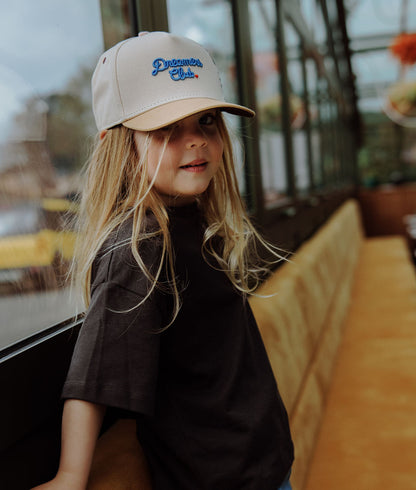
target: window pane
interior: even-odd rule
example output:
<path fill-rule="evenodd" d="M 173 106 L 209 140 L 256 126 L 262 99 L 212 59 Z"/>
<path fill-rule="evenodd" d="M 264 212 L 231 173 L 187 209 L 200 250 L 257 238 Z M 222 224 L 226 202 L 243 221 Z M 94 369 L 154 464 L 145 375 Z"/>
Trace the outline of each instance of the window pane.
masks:
<path fill-rule="evenodd" d="M 100 0 L 103 33 L 105 48 L 106 50 L 117 43 L 121 40 L 131 36 L 131 27 L 130 17 L 129 0 Z"/>
<path fill-rule="evenodd" d="M 325 186 L 332 185 L 335 179 L 334 164 L 334 146 L 333 123 L 332 104 L 331 97 L 329 93 L 329 86 L 327 80 L 324 78 L 320 78 L 318 86 L 319 92 L 319 112 L 322 148 L 321 153 L 322 158 L 321 162 L 322 168 L 322 178 Z"/>
<path fill-rule="evenodd" d="M 219 0 L 215 2 L 207 2 L 203 0 L 167 0 L 169 28 L 170 32 L 190 38 L 204 46 L 212 56 L 218 68 L 226 100 L 235 103 L 239 103 L 236 70 L 236 58 L 233 34 L 233 22 L 230 2 L 226 0 Z M 237 174 L 239 181 L 240 189 L 244 194 L 245 184 L 244 172 L 242 165 L 243 160 L 242 149 L 236 136 L 240 131 L 240 125 L 244 122 L 235 116 L 230 116 L 224 113 L 232 138 L 236 155 L 236 161 L 242 164 L 237 169 Z"/>
<path fill-rule="evenodd" d="M 333 181 L 335 186 L 342 184 L 342 172 L 341 149 L 340 118 L 338 105 L 335 99 L 333 97 L 331 100 L 331 132 L 333 140 L 332 142 L 333 152 Z"/>
<path fill-rule="evenodd" d="M 285 31 L 285 38 L 287 50 L 289 89 L 290 87 L 290 100 L 291 122 L 294 155 L 295 175 L 295 185 L 300 195 L 307 193 L 310 187 L 310 182 L 308 144 L 308 135 L 305 128 L 306 118 L 306 111 L 304 101 L 305 96 L 304 91 L 305 84 L 302 63 L 302 47 L 300 37 L 290 22 L 285 21 L 284 25 Z"/>
<path fill-rule="evenodd" d="M 315 20 L 317 4 L 316 0 L 300 0 L 300 6 L 303 17 L 310 31 L 313 32 L 315 24 Z"/>
<path fill-rule="evenodd" d="M 312 33 L 315 42 L 320 48 L 321 53 L 325 53 L 327 48 L 326 44 L 327 36 L 327 32 L 321 5 L 319 0 L 302 0 L 302 8 L 305 12 L 305 19 Z"/>
<path fill-rule="evenodd" d="M 249 4 L 251 25 L 250 25 L 256 83 L 256 93 L 260 135 L 261 167 L 265 203 L 266 207 L 271 207 L 287 196 L 287 178 L 285 162 L 284 137 L 282 127 L 279 62 L 277 54 L 277 45 L 276 36 L 277 20 L 275 2 L 271 0 L 251 0 Z"/>
<path fill-rule="evenodd" d="M 3 47 L 0 65 L 0 97 L 2 101 L 0 122 L 0 347 L 7 345 L 41 329 L 73 316 L 77 306 L 64 281 L 72 255 L 74 236 L 69 228 L 64 228 L 64 217 L 68 211 L 74 212 L 71 197 L 77 190 L 75 177 L 86 158 L 89 138 L 96 130 L 90 105 L 90 78 L 98 56 L 103 50 L 103 38 L 99 0 L 74 0 L 70 2 L 15 0 L 3 5 L 1 18 L 0 43 Z"/>
<path fill-rule="evenodd" d="M 321 161 L 321 138 L 319 112 L 318 74 L 318 72 L 315 60 L 310 58 L 306 60 L 307 85 L 308 89 L 308 106 L 310 126 L 311 136 L 312 164 L 314 184 L 314 187 L 318 189 L 322 187 L 323 181 Z"/>
<path fill-rule="evenodd" d="M 348 21 L 348 30 L 351 37 L 366 36 L 370 34 L 370 28 L 373 33 L 379 34 L 388 33 L 398 33 L 400 30 L 400 17 L 403 6 L 407 4 L 406 17 L 406 27 L 409 32 L 416 30 L 416 6 L 415 2 L 403 2 L 403 0 L 359 0 L 361 1 L 348 2 L 347 6 L 349 10 Z"/>

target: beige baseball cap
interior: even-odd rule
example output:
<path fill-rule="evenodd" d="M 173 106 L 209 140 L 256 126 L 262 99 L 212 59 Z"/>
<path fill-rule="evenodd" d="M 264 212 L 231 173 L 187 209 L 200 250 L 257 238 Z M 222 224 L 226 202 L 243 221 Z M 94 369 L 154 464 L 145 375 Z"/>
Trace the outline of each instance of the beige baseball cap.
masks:
<path fill-rule="evenodd" d="M 150 131 L 166 126 L 190 115 L 206 110 L 216 108 L 234 114 L 253 118 L 254 112 L 250 109 L 240 105 L 225 102 L 218 70 L 208 52 L 199 44 L 189 39 L 164 32 L 141 33 L 136 37 L 130 38 L 119 43 L 103 53 L 99 60 L 92 79 L 93 109 L 96 122 L 99 131 L 105 130 L 120 124 L 135 130 Z"/>

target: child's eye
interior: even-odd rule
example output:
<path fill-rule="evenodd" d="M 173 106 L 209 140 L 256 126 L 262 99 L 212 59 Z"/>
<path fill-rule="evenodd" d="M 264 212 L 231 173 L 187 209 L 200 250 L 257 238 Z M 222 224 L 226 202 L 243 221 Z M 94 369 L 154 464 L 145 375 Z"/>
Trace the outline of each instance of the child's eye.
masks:
<path fill-rule="evenodd" d="M 211 125 L 215 124 L 216 120 L 216 113 L 204 113 L 199 120 L 200 124 L 205 125 Z"/>
<path fill-rule="evenodd" d="M 172 135 L 177 127 L 178 127 L 178 124 L 176 123 L 172 123 L 172 124 L 165 126 L 156 130 L 155 133 L 156 136 L 163 139 L 170 135 Z"/>

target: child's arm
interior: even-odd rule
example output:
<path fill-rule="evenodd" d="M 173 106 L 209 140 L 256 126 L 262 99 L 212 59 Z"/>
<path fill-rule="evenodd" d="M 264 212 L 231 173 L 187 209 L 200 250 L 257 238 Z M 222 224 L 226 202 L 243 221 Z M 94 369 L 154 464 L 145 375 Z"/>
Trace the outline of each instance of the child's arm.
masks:
<path fill-rule="evenodd" d="M 62 445 L 59 469 L 55 478 L 49 482 L 34 488 L 38 490 L 52 490 L 57 489 L 85 490 L 88 480 L 93 455 L 96 443 L 101 427 L 105 411 L 104 406 L 80 400 L 70 399 L 65 402 L 64 406 L 62 424 Z"/>

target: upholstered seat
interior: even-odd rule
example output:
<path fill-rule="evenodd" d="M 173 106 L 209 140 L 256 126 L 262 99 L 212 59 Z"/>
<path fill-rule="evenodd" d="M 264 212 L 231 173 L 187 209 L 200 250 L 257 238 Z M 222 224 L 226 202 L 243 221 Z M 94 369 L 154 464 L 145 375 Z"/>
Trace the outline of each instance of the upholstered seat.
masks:
<path fill-rule="evenodd" d="M 291 479 L 294 490 L 366 490 L 378 488 L 407 489 L 416 488 L 416 466 L 414 462 L 416 439 L 416 279 L 404 238 L 398 237 L 364 239 L 358 204 L 349 199 L 292 258 L 275 272 L 257 292 L 265 297 L 254 296 L 250 299 L 280 390 L 288 411 L 295 445 L 296 459 Z M 120 421 L 99 439 L 88 490 L 147 490 L 151 488 L 145 458 L 135 438 L 135 430 L 133 421 Z"/>

